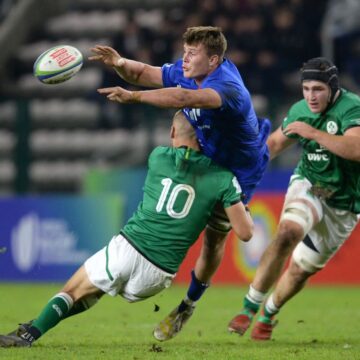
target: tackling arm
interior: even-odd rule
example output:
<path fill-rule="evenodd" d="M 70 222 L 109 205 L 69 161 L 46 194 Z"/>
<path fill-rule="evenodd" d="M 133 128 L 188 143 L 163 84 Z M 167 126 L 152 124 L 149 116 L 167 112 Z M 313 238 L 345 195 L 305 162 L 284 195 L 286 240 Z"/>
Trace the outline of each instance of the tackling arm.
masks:
<path fill-rule="evenodd" d="M 232 227 L 239 239 L 246 242 L 250 240 L 253 235 L 254 227 L 253 221 L 250 214 L 246 209 L 242 202 L 239 202 L 225 209 L 225 211 L 231 223 Z"/>

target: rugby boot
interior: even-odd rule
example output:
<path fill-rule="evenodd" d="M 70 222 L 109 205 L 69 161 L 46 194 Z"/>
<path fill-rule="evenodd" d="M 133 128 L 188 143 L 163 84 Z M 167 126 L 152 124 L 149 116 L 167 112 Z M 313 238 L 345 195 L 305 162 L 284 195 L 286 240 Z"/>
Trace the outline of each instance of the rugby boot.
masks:
<path fill-rule="evenodd" d="M 266 341 L 271 339 L 272 333 L 274 328 L 277 324 L 278 322 L 277 320 L 273 320 L 273 317 L 271 318 L 263 316 L 260 316 L 258 320 L 255 324 L 253 328 L 251 333 L 251 337 L 253 340 Z"/>
<path fill-rule="evenodd" d="M 179 312 L 179 308 L 177 307 L 166 317 L 154 328 L 153 334 L 156 339 L 160 341 L 164 341 L 169 340 L 176 336 L 182 329 L 185 324 L 189 319 L 192 315 L 195 307 L 189 305 L 185 311 Z"/>
<path fill-rule="evenodd" d="M 247 331 L 251 324 L 254 316 L 255 312 L 247 308 L 244 308 L 240 313 L 232 319 L 228 325 L 228 331 L 232 333 L 236 333 L 242 336 Z"/>

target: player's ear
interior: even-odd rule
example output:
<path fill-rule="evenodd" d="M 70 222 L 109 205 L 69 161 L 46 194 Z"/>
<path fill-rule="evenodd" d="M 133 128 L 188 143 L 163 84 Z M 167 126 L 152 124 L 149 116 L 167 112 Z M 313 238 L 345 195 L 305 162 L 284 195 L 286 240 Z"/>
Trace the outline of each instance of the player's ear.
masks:
<path fill-rule="evenodd" d="M 209 66 L 216 66 L 219 62 L 219 56 L 217 55 L 212 55 L 209 59 Z"/>
<path fill-rule="evenodd" d="M 170 131 L 170 138 L 173 139 L 175 138 L 175 129 L 174 125 L 172 125 Z"/>

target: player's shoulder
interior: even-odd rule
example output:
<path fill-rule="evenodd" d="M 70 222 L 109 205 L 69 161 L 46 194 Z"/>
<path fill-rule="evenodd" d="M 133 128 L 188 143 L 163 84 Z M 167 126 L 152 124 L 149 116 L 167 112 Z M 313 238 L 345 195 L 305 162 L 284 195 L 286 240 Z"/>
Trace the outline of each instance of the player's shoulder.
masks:
<path fill-rule="evenodd" d="M 289 122 L 303 118 L 313 117 L 313 115 L 309 109 L 309 108 L 305 100 L 306 99 L 303 99 L 296 102 L 290 107 L 286 118 L 285 119 Z"/>
<path fill-rule="evenodd" d="M 156 146 L 151 152 L 149 157 L 152 158 L 160 157 L 162 156 L 166 156 L 172 153 L 174 148 L 167 146 Z"/>
<path fill-rule="evenodd" d="M 305 100 L 306 99 L 302 99 L 296 102 L 290 107 L 289 112 L 290 113 L 308 113 L 309 109 L 308 110 L 308 106 Z"/>
<path fill-rule="evenodd" d="M 227 59 L 224 59 L 224 60 L 217 69 L 213 72 L 213 76 L 212 77 L 216 79 L 220 79 L 223 81 L 229 81 L 233 82 L 234 81 L 239 82 L 241 78 L 240 74 L 237 68 L 234 63 Z"/>
<path fill-rule="evenodd" d="M 360 107 L 360 97 L 356 94 L 350 91 L 343 89 L 341 91 L 341 95 L 336 103 L 337 107 L 341 107 L 346 110 L 351 109 L 356 107 Z"/>
<path fill-rule="evenodd" d="M 227 179 L 232 179 L 234 176 L 234 174 L 227 168 L 210 159 L 209 164 L 209 170 L 210 168 L 212 172 L 217 174 L 220 178 Z M 205 158 L 207 158 L 207 156 L 203 155 L 201 155 Z"/>

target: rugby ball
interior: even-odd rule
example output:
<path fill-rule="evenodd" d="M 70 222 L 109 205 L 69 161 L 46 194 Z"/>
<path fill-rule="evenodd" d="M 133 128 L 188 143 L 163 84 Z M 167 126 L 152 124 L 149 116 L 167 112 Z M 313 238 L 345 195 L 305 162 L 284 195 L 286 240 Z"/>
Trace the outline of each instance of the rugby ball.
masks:
<path fill-rule="evenodd" d="M 34 76 L 39 79 L 42 83 L 49 84 L 56 84 L 64 82 L 72 77 L 81 69 L 83 62 L 83 57 L 81 53 L 77 48 L 67 45 L 60 45 L 49 49 L 41 54 L 35 61 L 33 69 Z"/>

